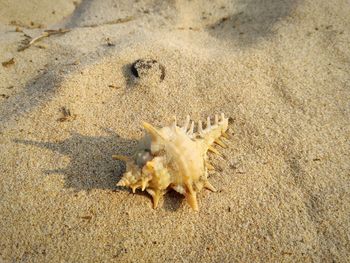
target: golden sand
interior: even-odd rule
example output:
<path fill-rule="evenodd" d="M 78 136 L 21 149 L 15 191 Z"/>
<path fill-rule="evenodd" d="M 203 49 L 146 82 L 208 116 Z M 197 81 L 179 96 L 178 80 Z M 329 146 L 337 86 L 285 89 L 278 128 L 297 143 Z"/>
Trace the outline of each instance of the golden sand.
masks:
<path fill-rule="evenodd" d="M 122 1 L 110 0 L 15 1 L 0 0 L 0 63 L 0 101 L 0 261 L 9 262 L 349 262 L 350 258 L 350 72 L 350 3 L 344 0 L 326 1 L 230 0 L 212 1 L 158 0 Z M 112 159 L 113 154 L 130 154 L 137 139 L 142 136 L 141 122 L 146 121 L 159 126 L 168 125 L 175 114 L 182 121 L 188 113 L 195 121 L 220 112 L 232 118 L 229 147 L 221 150 L 225 158 L 209 156 L 216 170 L 209 179 L 219 192 L 202 191 L 198 197 L 201 212 L 192 212 L 180 195 L 170 191 L 154 211 L 149 196 L 140 192 L 132 195 L 129 190 L 115 186 L 124 168 L 123 163 Z M 140 58 L 149 58 L 164 66 L 165 77 L 161 81 L 156 73 L 149 78 L 134 78 L 130 65 Z M 42 35 L 44 31 L 60 28 L 71 29 L 67 33 L 47 36 L 22 50 L 32 39 Z"/>

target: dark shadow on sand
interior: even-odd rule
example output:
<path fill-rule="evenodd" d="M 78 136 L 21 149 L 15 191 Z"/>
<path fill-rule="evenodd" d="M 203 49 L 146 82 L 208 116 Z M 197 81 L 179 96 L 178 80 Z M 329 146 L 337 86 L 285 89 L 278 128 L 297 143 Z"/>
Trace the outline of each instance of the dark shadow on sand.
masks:
<path fill-rule="evenodd" d="M 174 212 L 180 208 L 183 202 L 186 203 L 186 202 L 183 195 L 180 194 L 173 190 L 168 191 L 163 197 L 164 201 L 163 204 L 163 208 L 168 211 Z"/>
<path fill-rule="evenodd" d="M 28 81 L 22 91 L 14 96 L 10 96 L 0 107 L 0 123 L 4 125 L 15 117 L 19 117 L 31 111 L 32 109 L 37 107 L 41 102 L 49 100 L 52 97 L 56 90 L 57 86 L 61 83 L 62 79 L 57 72 L 58 68 L 53 66 L 47 66 L 47 70 L 45 70 Z M 0 130 L 4 127 L 0 126 Z"/>
<path fill-rule="evenodd" d="M 126 82 L 126 88 L 127 90 L 131 90 L 137 86 L 137 82 L 135 77 L 134 77 L 132 73 L 131 68 L 133 64 L 134 63 L 129 63 L 122 66 L 122 69 L 121 69 Z"/>
<path fill-rule="evenodd" d="M 55 95 L 60 86 L 67 76 L 74 74 L 79 69 L 75 63 L 77 60 L 82 58 L 83 54 L 77 50 L 66 47 L 56 56 L 61 58 L 59 60 L 54 58 L 37 73 L 34 77 L 27 81 L 23 89 L 16 94 L 10 97 L 0 105 L 0 131 L 6 127 L 7 123 L 23 116 L 29 113 L 43 103 L 51 100 Z M 74 56 L 68 56 L 66 55 L 71 52 Z"/>
<path fill-rule="evenodd" d="M 72 134 L 70 138 L 64 140 L 59 142 L 42 142 L 26 140 L 15 140 L 16 143 L 44 148 L 70 157 L 70 162 L 66 168 L 53 167 L 49 170 L 43 172 L 48 175 L 55 174 L 63 174 L 65 177 L 65 187 L 77 190 L 106 189 L 113 190 L 117 189 L 116 184 L 125 169 L 123 162 L 112 159 L 112 155 L 117 154 L 126 155 L 130 155 L 136 141 L 122 138 L 115 133 L 108 131 L 108 136 L 95 137 L 82 135 L 78 133 Z"/>
<path fill-rule="evenodd" d="M 213 36 L 220 39 L 232 42 L 240 47 L 249 47 L 254 44 L 263 39 L 274 35 L 273 26 L 281 20 L 289 16 L 301 0 L 238 0 L 237 5 L 242 7 L 237 12 L 221 18 L 217 21 L 207 27 L 208 32 Z"/>
<path fill-rule="evenodd" d="M 124 191 L 132 194 L 129 188 L 115 186 L 125 170 L 125 166 L 123 162 L 112 159 L 112 155 L 116 154 L 125 155 L 131 155 L 137 141 L 122 138 L 114 132 L 106 131 L 109 135 L 97 137 L 82 135 L 78 133 L 74 133 L 68 138 L 59 142 L 42 142 L 27 140 L 14 140 L 15 143 L 47 149 L 64 155 L 69 156 L 70 160 L 69 164 L 63 168 L 53 166 L 52 169 L 43 171 L 46 175 L 57 174 L 62 174 L 65 178 L 65 188 L 72 189 L 76 191 L 88 191 L 94 189 L 102 189 L 114 191 Z M 174 212 L 179 209 L 183 202 L 185 201 L 183 196 L 171 190 L 163 196 L 163 201 L 157 209 L 163 209 Z M 145 191 L 138 190 L 134 193 L 145 197 L 145 202 L 152 202 L 152 199 Z"/>
<path fill-rule="evenodd" d="M 85 15 L 89 10 L 93 2 L 93 0 L 83 0 L 76 8 L 71 16 L 67 19 L 69 21 L 66 23 L 66 27 L 68 28 L 72 28 L 81 26 L 87 21 L 84 21 L 84 17 L 86 17 L 86 15 Z"/>

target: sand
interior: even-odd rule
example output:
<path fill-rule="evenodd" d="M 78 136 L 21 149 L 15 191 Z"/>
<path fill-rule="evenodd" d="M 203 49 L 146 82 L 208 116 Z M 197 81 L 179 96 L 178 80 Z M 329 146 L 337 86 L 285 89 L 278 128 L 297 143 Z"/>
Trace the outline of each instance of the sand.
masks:
<path fill-rule="evenodd" d="M 217 1 L 153 0 L 125 1 L 107 0 L 12 1 L 0 0 L 0 77 L 0 262 L 350 262 L 350 165 L 350 5 L 348 1 L 336 0 L 332 1 L 226 0 Z M 198 196 L 200 212 L 193 212 L 180 194 L 172 192 L 167 193 L 158 209 L 154 210 L 149 196 L 141 192 L 133 193 L 115 185 L 124 170 L 124 164 L 111 158 L 112 154 L 130 154 L 136 142 L 144 133 L 140 125 L 143 120 L 161 126 L 168 125 L 175 114 L 182 122 L 188 113 L 195 121 L 220 112 L 231 117 L 229 147 L 220 151 L 225 157 L 209 155 L 216 170 L 209 179 L 219 192 L 202 191 Z M 134 78 L 130 64 L 144 58 L 155 60 L 164 67 L 164 79 L 155 71 L 148 77 Z M 28 42 L 48 29 L 67 28 L 69 32 L 44 37 L 29 47 Z"/>

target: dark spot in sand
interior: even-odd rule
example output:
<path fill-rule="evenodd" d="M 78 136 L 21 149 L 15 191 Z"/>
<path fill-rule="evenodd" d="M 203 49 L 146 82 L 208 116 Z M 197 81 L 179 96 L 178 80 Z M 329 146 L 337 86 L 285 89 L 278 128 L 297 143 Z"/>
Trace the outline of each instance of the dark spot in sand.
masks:
<path fill-rule="evenodd" d="M 76 119 L 76 115 L 75 114 L 71 114 L 70 110 L 65 107 L 61 107 L 61 109 L 60 110 L 63 116 L 57 119 L 57 121 L 62 122 L 75 120 Z"/>
<path fill-rule="evenodd" d="M 237 168 L 236 164 L 230 164 L 229 167 L 234 170 L 234 169 L 238 169 Z"/>
<path fill-rule="evenodd" d="M 150 77 L 155 76 L 159 78 L 160 82 L 164 80 L 165 76 L 165 67 L 156 60 L 152 59 L 137 59 L 131 66 L 131 72 L 135 78 L 146 78 Z"/>
<path fill-rule="evenodd" d="M 14 58 L 10 58 L 12 59 L 2 62 L 2 66 L 4 67 L 8 67 L 14 64 L 15 63 Z"/>
<path fill-rule="evenodd" d="M 114 89 L 120 89 L 121 87 L 120 86 L 116 86 L 116 85 L 111 84 L 107 86 Z"/>
<path fill-rule="evenodd" d="M 110 47 L 115 46 L 115 45 L 111 40 L 111 39 L 107 37 L 106 40 L 107 46 Z"/>

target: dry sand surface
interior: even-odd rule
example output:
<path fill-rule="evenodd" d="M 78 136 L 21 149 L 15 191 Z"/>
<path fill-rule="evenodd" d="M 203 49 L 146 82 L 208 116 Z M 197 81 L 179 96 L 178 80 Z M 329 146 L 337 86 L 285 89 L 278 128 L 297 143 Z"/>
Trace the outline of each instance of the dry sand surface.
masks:
<path fill-rule="evenodd" d="M 350 262 L 350 14 L 350 2 L 343 0 L 260 0 L 220 0 L 216 1 L 180 0 L 95 0 L 17 1 L 0 0 L 0 159 L 0 262 Z M 130 154 L 136 141 L 144 134 L 139 123 L 146 121 L 158 126 L 168 125 L 175 114 L 182 121 L 188 113 L 196 121 L 221 111 L 231 118 L 229 148 L 220 150 L 225 158 L 209 155 L 217 171 L 209 176 L 218 193 L 203 191 L 198 195 L 200 212 L 193 212 L 179 194 L 172 192 L 166 194 L 158 209 L 154 210 L 149 196 L 141 192 L 133 193 L 115 185 L 124 169 L 124 164 L 111 158 L 112 154 Z M 163 73 L 156 67 L 136 79 L 129 66 L 142 57 L 152 59 L 165 68 Z M 56 32 L 29 45 L 30 41 L 50 29 L 69 28 L 69 32 Z"/>

